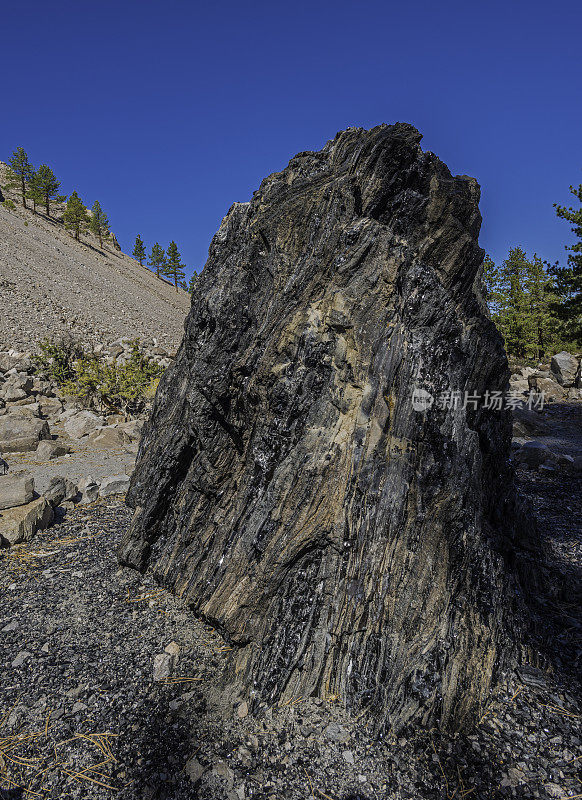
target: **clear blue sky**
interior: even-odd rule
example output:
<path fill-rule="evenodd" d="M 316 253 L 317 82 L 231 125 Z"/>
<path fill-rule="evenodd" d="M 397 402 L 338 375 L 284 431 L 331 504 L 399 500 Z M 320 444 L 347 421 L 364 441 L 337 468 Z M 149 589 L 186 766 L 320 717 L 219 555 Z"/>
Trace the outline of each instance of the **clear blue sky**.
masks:
<path fill-rule="evenodd" d="M 423 147 L 437 153 L 454 173 L 474 175 L 482 185 L 482 245 L 499 260 L 514 243 L 549 260 L 564 259 L 563 245 L 571 239 L 566 223 L 555 218 L 551 203 L 569 201 L 568 185 L 582 182 L 582 3 L 578 0 L 484 0 L 441 0 L 350 2 L 323 0 L 283 2 L 198 2 L 170 0 L 104 0 L 94 3 L 5 0 L 2 7 L 0 159 L 5 160 L 16 146 L 24 145 L 34 163 L 48 162 L 61 179 L 66 193 L 76 188 L 88 204 L 99 198 L 125 251 L 129 251 L 138 232 L 146 242 L 176 240 L 190 270 L 202 268 L 211 238 L 232 202 L 247 200 L 265 175 L 282 168 L 297 151 L 319 148 L 341 128 L 410 121 L 424 134 Z"/>

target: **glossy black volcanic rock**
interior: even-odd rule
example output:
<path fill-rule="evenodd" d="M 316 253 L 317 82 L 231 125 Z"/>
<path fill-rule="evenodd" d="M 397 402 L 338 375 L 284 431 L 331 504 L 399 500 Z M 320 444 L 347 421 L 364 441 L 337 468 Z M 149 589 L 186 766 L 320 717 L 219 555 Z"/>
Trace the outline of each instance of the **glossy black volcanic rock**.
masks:
<path fill-rule="evenodd" d="M 252 707 L 307 695 L 336 696 L 354 710 L 368 709 L 377 725 L 398 730 L 408 723 L 460 725 L 472 718 L 487 695 L 494 675 L 511 650 L 514 588 L 507 572 L 517 540 L 512 476 L 509 464 L 510 413 L 472 405 L 450 408 L 436 401 L 425 413 L 413 408 L 412 391 L 419 386 L 435 397 L 448 390 L 481 394 L 506 387 L 508 371 L 501 339 L 483 311 L 475 289 L 484 252 L 479 248 L 479 186 L 471 177 L 453 177 L 436 155 L 420 150 L 420 134 L 409 125 L 342 131 L 319 152 L 300 153 L 283 171 L 267 177 L 249 203 L 233 205 L 212 242 L 177 360 L 162 379 L 142 440 L 128 501 L 137 510 L 120 550 L 120 561 L 143 571 L 151 564 L 159 581 L 220 629 L 232 646 L 229 674 L 245 686 Z"/>

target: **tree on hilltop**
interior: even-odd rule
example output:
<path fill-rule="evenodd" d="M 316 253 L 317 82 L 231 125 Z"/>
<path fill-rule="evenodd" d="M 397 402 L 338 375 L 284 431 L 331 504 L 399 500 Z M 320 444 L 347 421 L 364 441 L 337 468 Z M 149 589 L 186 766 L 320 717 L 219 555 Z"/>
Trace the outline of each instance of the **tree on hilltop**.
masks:
<path fill-rule="evenodd" d="M 110 224 L 108 218 L 101 208 L 100 203 L 96 200 L 92 207 L 88 225 L 91 231 L 99 240 L 100 247 L 103 248 L 103 237 L 106 237 L 109 233 Z"/>
<path fill-rule="evenodd" d="M 146 257 L 146 250 L 143 242 L 139 234 L 135 239 L 135 244 L 132 255 L 135 260 L 139 261 L 141 267 L 143 266 L 143 262 Z"/>
<path fill-rule="evenodd" d="M 167 252 L 167 263 L 164 271 L 164 275 L 174 281 L 176 292 L 178 291 L 179 282 L 183 280 L 185 276 L 184 269 L 185 265 L 181 263 L 181 257 L 176 244 L 173 240 L 168 247 Z"/>
<path fill-rule="evenodd" d="M 22 147 L 18 147 L 8 162 L 9 170 L 9 181 L 8 188 L 13 188 L 20 186 L 22 197 L 22 204 L 25 209 L 27 207 L 26 202 L 27 185 L 34 173 L 34 169 L 25 151 Z"/>
<path fill-rule="evenodd" d="M 165 251 L 157 241 L 152 247 L 151 253 L 148 261 L 149 266 L 153 267 L 157 277 L 160 278 L 160 271 L 163 275 L 166 264 L 166 256 Z"/>
<path fill-rule="evenodd" d="M 34 181 L 38 191 L 42 196 L 45 206 L 46 213 L 50 218 L 50 201 L 59 199 L 58 191 L 61 185 L 60 181 L 58 181 L 51 168 L 45 164 L 41 164 L 35 174 Z"/>
<path fill-rule="evenodd" d="M 80 234 L 86 230 L 88 223 L 88 216 L 86 207 L 75 190 L 68 199 L 64 215 L 64 222 L 66 227 L 74 231 L 75 239 L 79 242 Z"/>
<path fill-rule="evenodd" d="M 565 246 L 568 252 L 568 267 L 561 267 L 556 264 L 550 269 L 556 280 L 556 292 L 558 296 L 558 301 L 554 306 L 562 325 L 564 338 L 578 345 L 582 345 L 582 205 L 578 208 L 568 207 L 554 204 L 557 216 L 571 223 L 571 229 L 578 241 L 571 246 Z M 582 183 L 578 187 L 570 186 L 569 191 L 582 204 Z"/>

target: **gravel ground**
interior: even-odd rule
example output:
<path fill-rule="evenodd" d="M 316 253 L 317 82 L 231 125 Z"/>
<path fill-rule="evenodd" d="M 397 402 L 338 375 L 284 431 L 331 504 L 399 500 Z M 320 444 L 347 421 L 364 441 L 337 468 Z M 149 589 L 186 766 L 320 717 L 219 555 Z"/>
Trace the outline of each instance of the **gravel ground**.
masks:
<path fill-rule="evenodd" d="M 309 800 L 435 800 L 471 797 L 486 800 L 506 798 L 570 798 L 582 795 L 582 710 L 577 680 L 582 650 L 580 596 L 581 541 L 579 477 L 520 472 L 520 483 L 532 500 L 547 545 L 546 590 L 531 604 L 532 632 L 522 668 L 507 675 L 490 700 L 473 732 L 447 737 L 436 731 L 418 730 L 396 738 L 375 736 L 367 717 L 350 718 L 337 697 L 323 701 L 300 698 L 285 708 L 264 708 L 253 718 L 234 689 L 225 689 L 222 674 L 230 650 L 218 635 L 151 582 L 151 577 L 118 568 L 114 549 L 131 515 L 118 498 L 75 509 L 27 545 L 0 553 L 0 725 L 0 798 L 120 798 L 124 800 L 245 800 Z M 153 681 L 154 658 L 170 661 L 163 649 L 179 652 L 169 680 Z"/>

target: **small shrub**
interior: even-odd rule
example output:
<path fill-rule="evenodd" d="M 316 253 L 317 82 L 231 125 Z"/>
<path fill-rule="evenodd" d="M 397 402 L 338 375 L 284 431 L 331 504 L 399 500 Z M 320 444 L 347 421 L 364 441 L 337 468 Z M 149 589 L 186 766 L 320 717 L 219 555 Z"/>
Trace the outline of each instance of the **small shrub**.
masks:
<path fill-rule="evenodd" d="M 56 381 L 63 394 L 78 398 L 85 407 L 94 407 L 101 411 L 106 410 L 129 414 L 139 413 L 154 394 L 164 369 L 154 362 L 147 359 L 140 347 L 139 340 L 132 341 L 130 354 L 126 363 L 108 363 L 102 355 L 85 349 L 72 338 L 44 342 L 40 344 L 41 353 L 35 360 L 41 372 Z"/>
<path fill-rule="evenodd" d="M 2 204 L 4 208 L 11 210 L 15 210 L 16 208 L 15 204 L 12 200 L 8 199 L 5 199 Z"/>
<path fill-rule="evenodd" d="M 48 338 L 41 341 L 39 345 L 39 352 L 34 359 L 38 370 L 43 376 L 54 381 L 61 387 L 74 380 L 76 373 L 76 362 L 87 355 L 80 342 L 69 335 L 52 340 Z"/>

